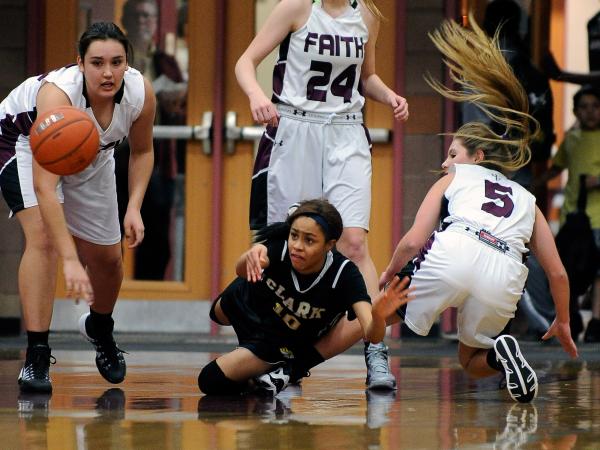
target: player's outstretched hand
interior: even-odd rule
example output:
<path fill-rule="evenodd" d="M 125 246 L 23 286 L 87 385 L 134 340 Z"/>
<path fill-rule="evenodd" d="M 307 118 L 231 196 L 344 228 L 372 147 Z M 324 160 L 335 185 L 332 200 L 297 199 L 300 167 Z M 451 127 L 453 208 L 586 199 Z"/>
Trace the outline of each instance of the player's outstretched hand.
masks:
<path fill-rule="evenodd" d="M 64 260 L 63 265 L 63 269 L 65 280 L 66 295 L 68 298 L 83 299 L 90 305 L 93 303 L 93 289 L 87 273 L 79 260 L 73 259 L 75 260 Z"/>
<path fill-rule="evenodd" d="M 394 276 L 391 281 L 383 291 L 379 295 L 373 303 L 373 307 L 372 311 L 374 315 L 377 315 L 385 319 L 394 313 L 400 307 L 415 298 L 412 292 L 414 288 L 409 288 L 408 286 L 410 281 L 409 277 L 405 277 L 401 280 L 398 276 Z"/>
<path fill-rule="evenodd" d="M 576 358 L 578 355 L 578 351 L 575 343 L 572 338 L 571 334 L 570 325 L 568 322 L 559 322 L 555 319 L 548 329 L 546 333 L 542 337 L 543 340 L 547 340 L 553 337 L 557 338 L 565 352 L 571 356 L 572 358 Z"/>
<path fill-rule="evenodd" d="M 247 280 L 251 282 L 258 282 L 262 277 L 262 271 L 268 264 L 269 260 L 267 254 L 267 248 L 261 244 L 257 244 L 250 248 L 246 253 L 246 264 Z"/>

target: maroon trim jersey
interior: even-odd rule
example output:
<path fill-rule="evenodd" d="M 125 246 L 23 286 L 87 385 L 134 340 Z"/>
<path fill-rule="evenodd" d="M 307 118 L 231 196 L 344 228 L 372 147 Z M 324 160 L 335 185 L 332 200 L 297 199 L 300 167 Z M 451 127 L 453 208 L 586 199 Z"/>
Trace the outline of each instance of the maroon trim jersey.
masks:
<path fill-rule="evenodd" d="M 334 18 L 325 11 L 320 3 L 314 3 L 308 20 L 301 28 L 287 36 L 279 46 L 279 57 L 273 71 L 273 103 L 282 103 L 306 111 L 314 111 L 326 113 L 336 113 L 357 112 L 361 110 L 365 101 L 359 90 L 361 70 L 368 38 L 368 29 L 362 18 L 359 4 L 353 1 L 342 14 Z"/>
<path fill-rule="evenodd" d="M 455 164 L 455 177 L 446 190 L 444 195 L 448 202 L 448 216 L 444 218 L 442 226 L 446 227 L 452 223 L 460 223 L 476 230 L 483 230 L 504 241 L 517 252 L 523 253 L 527 251 L 526 246 L 532 235 L 536 212 L 534 196 L 524 188 L 497 171 L 488 169 L 479 165 Z"/>

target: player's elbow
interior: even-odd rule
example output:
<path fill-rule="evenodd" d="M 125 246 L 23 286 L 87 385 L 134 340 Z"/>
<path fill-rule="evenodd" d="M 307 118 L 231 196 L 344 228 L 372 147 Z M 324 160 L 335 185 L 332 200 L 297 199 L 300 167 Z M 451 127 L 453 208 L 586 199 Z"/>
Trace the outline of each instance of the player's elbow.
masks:
<path fill-rule="evenodd" d="M 568 275 L 564 267 L 565 266 L 560 265 L 562 266 L 555 269 L 550 270 L 547 274 L 548 279 L 550 284 L 559 285 L 568 285 L 569 282 Z"/>
<path fill-rule="evenodd" d="M 408 234 L 402 240 L 399 245 L 402 252 L 404 254 L 413 256 L 417 254 L 424 244 L 421 240 L 414 237 Z"/>
<path fill-rule="evenodd" d="M 238 59 L 236 63 L 234 68 L 234 72 L 238 81 L 239 82 L 243 80 L 248 73 L 252 73 L 255 70 L 257 63 L 255 63 L 245 51 Z"/>

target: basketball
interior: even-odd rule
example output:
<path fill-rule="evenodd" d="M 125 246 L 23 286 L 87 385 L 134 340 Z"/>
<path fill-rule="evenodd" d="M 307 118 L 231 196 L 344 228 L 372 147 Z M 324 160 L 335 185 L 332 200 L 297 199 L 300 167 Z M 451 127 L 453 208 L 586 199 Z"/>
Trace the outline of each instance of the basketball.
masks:
<path fill-rule="evenodd" d="M 37 117 L 31 128 L 30 137 L 30 144 L 33 155 L 38 163 L 47 170 L 58 175 L 71 175 L 82 171 L 93 161 L 97 154 L 99 143 L 99 135 L 94 122 L 83 110 L 70 106 L 62 106 L 51 110 Z"/>

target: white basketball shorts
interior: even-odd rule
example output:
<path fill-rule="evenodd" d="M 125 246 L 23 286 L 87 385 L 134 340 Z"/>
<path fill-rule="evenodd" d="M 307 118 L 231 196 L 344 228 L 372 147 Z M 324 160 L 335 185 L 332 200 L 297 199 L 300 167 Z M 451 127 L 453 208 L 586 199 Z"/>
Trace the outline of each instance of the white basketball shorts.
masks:
<path fill-rule="evenodd" d="M 251 228 L 257 229 L 267 224 L 286 220 L 289 206 L 296 202 L 314 198 L 325 198 L 335 206 L 342 216 L 344 227 L 358 227 L 368 230 L 371 204 L 371 147 L 367 129 L 363 126 L 361 113 L 338 114 L 317 114 L 279 105 L 280 116 L 279 127 L 265 131 L 254 169 L 251 204 Z"/>
<path fill-rule="evenodd" d="M 101 245 L 113 245 L 121 241 L 116 192 L 113 150 L 100 152 L 94 161 L 83 171 L 74 175 L 62 177 L 57 189 L 57 196 L 63 207 L 68 229 L 72 235 L 89 242 Z M 38 202 L 34 190 L 32 172 L 32 155 L 27 138 L 20 136 L 15 146 L 15 155 L 0 170 L 0 185 L 4 196 L 11 210 L 11 215 L 21 210 L 36 206 Z"/>
<path fill-rule="evenodd" d="M 450 307 L 457 307 L 458 340 L 468 346 L 478 348 L 493 348 L 493 340 L 505 327 L 514 314 L 518 302 L 522 295 L 528 272 L 527 267 L 517 260 L 466 235 L 449 229 L 445 231 L 436 233 L 430 248 L 424 252 L 424 259 L 417 263 L 417 268 L 412 278 L 411 286 L 414 290 L 415 299 L 407 304 L 404 320 L 408 327 L 417 334 L 425 336 L 443 311 Z"/>

